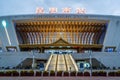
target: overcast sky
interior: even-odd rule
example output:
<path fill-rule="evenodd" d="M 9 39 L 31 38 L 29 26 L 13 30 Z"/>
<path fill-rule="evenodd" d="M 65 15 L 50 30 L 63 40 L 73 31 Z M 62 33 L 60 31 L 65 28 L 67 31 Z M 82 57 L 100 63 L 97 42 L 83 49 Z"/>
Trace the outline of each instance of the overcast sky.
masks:
<path fill-rule="evenodd" d="M 76 8 L 80 7 L 81 8 L 85 8 L 86 10 L 86 14 L 95 14 L 110 15 L 120 15 L 120 0 L 0 0 L 0 16 L 9 15 L 14 15 L 29 14 L 35 14 L 35 11 L 37 7 L 43 7 L 45 11 L 45 12 L 49 12 L 48 11 L 50 7 L 54 7 L 58 8 L 58 12 L 62 12 L 62 8 L 68 7 L 72 9 L 70 10 L 74 13 Z"/>

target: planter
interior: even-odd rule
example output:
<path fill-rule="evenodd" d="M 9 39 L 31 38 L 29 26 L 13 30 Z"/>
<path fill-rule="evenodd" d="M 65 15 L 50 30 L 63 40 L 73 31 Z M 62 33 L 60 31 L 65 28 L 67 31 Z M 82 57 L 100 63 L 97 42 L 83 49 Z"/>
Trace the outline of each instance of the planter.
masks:
<path fill-rule="evenodd" d="M 63 71 L 62 73 L 62 71 L 58 71 L 57 74 L 57 76 L 62 76 Z"/>
<path fill-rule="evenodd" d="M 32 71 L 27 72 L 27 76 L 34 76 L 34 71 L 30 70 Z"/>
<path fill-rule="evenodd" d="M 36 71 L 36 76 L 41 76 L 42 72 L 38 71 Z"/>
<path fill-rule="evenodd" d="M 77 76 L 83 76 L 83 72 L 79 72 L 78 71 Z"/>
<path fill-rule="evenodd" d="M 118 71 L 117 73 L 116 71 L 116 76 L 120 76 L 120 71 Z"/>
<path fill-rule="evenodd" d="M 21 71 L 20 74 L 22 76 L 28 76 L 28 72 L 26 71 Z"/>
<path fill-rule="evenodd" d="M 55 76 L 55 72 L 54 71 L 50 71 L 50 76 Z"/>
<path fill-rule="evenodd" d="M 4 72 L 0 72 L 0 76 L 4 76 Z"/>
<path fill-rule="evenodd" d="M 46 71 L 44 71 L 43 74 L 43 76 L 49 76 L 49 73 Z"/>
<path fill-rule="evenodd" d="M 19 72 L 16 71 L 12 71 L 12 76 L 19 76 Z"/>
<path fill-rule="evenodd" d="M 102 76 L 107 76 L 107 73 L 103 71 L 101 71 L 97 73 L 99 74 L 97 75 Z"/>
<path fill-rule="evenodd" d="M 64 76 L 69 76 L 69 72 L 64 72 Z"/>
<path fill-rule="evenodd" d="M 74 71 L 70 73 L 70 76 L 76 76 L 76 72 Z"/>
<path fill-rule="evenodd" d="M 5 74 L 5 76 L 12 76 L 12 72 L 10 71 L 6 71 Z"/>
<path fill-rule="evenodd" d="M 117 74 L 114 72 L 110 72 L 109 71 L 108 76 L 115 76 Z"/>
<path fill-rule="evenodd" d="M 90 73 L 88 72 L 84 72 L 84 76 L 90 76 Z"/>
<path fill-rule="evenodd" d="M 92 76 L 99 76 L 98 73 L 99 72 L 92 72 Z"/>

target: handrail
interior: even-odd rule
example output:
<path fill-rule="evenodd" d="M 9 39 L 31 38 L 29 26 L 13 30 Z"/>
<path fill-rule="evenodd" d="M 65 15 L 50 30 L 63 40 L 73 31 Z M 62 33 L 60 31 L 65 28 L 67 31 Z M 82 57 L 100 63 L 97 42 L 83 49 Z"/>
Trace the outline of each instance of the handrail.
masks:
<path fill-rule="evenodd" d="M 72 57 L 70 53 L 69 55 L 70 59 L 71 59 L 74 66 L 76 70 L 77 72 L 78 70 L 78 68 L 76 63 Z"/>
<path fill-rule="evenodd" d="M 56 64 L 55 71 L 57 71 L 57 67 L 58 59 L 58 55 L 57 53 Z"/>
<path fill-rule="evenodd" d="M 68 71 L 67 61 L 66 60 L 66 56 L 64 55 L 65 64 L 66 68 L 66 71 Z"/>
<path fill-rule="evenodd" d="M 51 54 L 50 58 L 49 58 L 45 68 L 45 71 L 47 71 L 48 67 L 53 56 L 53 54 Z"/>

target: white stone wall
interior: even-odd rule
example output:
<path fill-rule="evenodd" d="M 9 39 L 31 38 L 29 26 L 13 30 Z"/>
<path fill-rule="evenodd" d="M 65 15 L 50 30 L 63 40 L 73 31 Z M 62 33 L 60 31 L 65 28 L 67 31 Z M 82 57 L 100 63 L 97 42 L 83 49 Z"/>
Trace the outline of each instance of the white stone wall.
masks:
<path fill-rule="evenodd" d="M 3 45 L 2 44 L 3 50 L 4 51 L 6 51 L 6 46 L 16 46 L 18 51 L 19 51 L 18 42 L 16 35 L 16 33 L 14 29 L 14 25 L 13 27 L 14 23 L 13 25 L 13 19 L 10 17 L 4 17 L 0 18 L 0 35 L 1 33 L 0 37 Z M 7 36 L 4 28 L 2 24 L 3 19 L 4 20 L 6 21 L 6 26 L 9 38 L 10 38 L 11 45 L 9 44 Z"/>
<path fill-rule="evenodd" d="M 106 46 L 115 46 L 116 48 L 116 52 L 120 43 L 120 22 L 119 24 L 120 20 L 116 19 L 115 20 L 114 18 L 110 20 L 106 34 L 104 42 L 103 52 Z"/>
<path fill-rule="evenodd" d="M 3 52 L 1 53 L 0 54 L 0 67 L 9 67 L 7 66 L 12 67 L 14 67 L 21 63 L 21 62 L 27 58 L 33 58 L 33 53 L 31 52 Z M 47 60 L 49 58 L 50 54 L 44 54 L 40 53 L 42 54 L 38 53 L 34 53 L 35 58 L 38 59 L 43 59 Z"/>
<path fill-rule="evenodd" d="M 94 58 L 101 62 L 103 64 L 107 67 L 113 68 L 114 67 L 118 68 L 119 66 L 120 68 L 120 60 L 119 62 L 120 57 L 120 53 L 116 52 L 93 52 L 92 54 L 92 58 Z M 89 59 L 90 58 L 90 54 L 88 53 L 83 53 L 81 54 L 72 54 L 73 58 L 77 60 L 80 59 Z"/>

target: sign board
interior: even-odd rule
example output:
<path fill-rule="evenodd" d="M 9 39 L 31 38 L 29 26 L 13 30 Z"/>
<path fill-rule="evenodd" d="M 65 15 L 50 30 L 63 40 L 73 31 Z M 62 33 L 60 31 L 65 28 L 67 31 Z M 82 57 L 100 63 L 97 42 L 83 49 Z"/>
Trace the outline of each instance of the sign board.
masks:
<path fill-rule="evenodd" d="M 71 8 L 68 7 L 65 7 L 66 8 L 58 9 L 59 8 L 52 7 L 47 10 L 46 12 L 43 7 L 38 7 L 36 8 L 36 14 L 44 14 L 44 13 L 50 13 L 50 14 L 53 14 L 54 13 L 55 14 L 55 13 L 63 13 L 63 14 L 68 14 L 68 13 L 85 14 L 86 13 L 86 10 L 84 8 L 77 8 L 75 10 Z M 58 12 L 58 10 L 61 12 Z M 73 12 L 73 11 L 75 11 Z M 73 11 L 72 10 L 73 10 Z"/>

